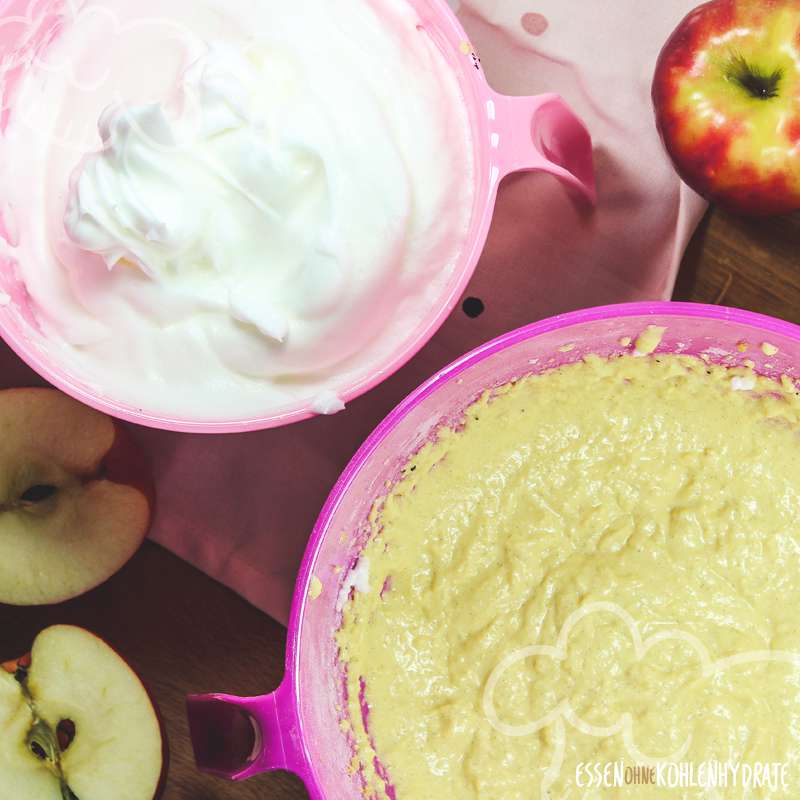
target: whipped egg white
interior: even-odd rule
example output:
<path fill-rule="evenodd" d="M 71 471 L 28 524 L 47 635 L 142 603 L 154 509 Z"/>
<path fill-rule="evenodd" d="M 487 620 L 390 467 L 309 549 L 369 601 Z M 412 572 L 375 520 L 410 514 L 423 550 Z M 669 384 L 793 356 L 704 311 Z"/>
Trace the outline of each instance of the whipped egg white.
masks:
<path fill-rule="evenodd" d="M 299 0 L 290 5 L 238 0 L 104 1 L 66 7 L 59 31 L 30 64 L 15 92 L 1 146 L 5 155 L 0 181 L 17 236 L 5 248 L 52 354 L 81 379 L 118 400 L 150 410 L 200 418 L 226 418 L 273 412 L 301 405 L 320 414 L 341 410 L 341 395 L 368 378 L 402 345 L 450 287 L 472 213 L 472 150 L 465 107 L 454 75 L 407 0 Z"/>

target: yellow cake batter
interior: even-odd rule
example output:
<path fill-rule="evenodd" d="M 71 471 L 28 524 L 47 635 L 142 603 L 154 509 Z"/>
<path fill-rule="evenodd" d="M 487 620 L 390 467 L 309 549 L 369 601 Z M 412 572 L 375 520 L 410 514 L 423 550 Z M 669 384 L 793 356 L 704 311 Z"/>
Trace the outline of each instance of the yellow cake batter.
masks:
<path fill-rule="evenodd" d="M 444 431 L 415 457 L 372 514 L 373 533 L 359 568 L 370 580 L 345 606 L 338 640 L 347 674 L 354 768 L 365 776 L 367 797 L 387 798 L 386 782 L 373 765 L 375 751 L 400 800 L 508 800 L 592 798 L 800 798 L 800 531 L 800 401 L 791 382 L 773 383 L 745 368 L 723 369 L 686 356 L 630 356 L 605 361 L 595 357 L 509 386 L 469 408 L 461 431 Z M 648 785 L 643 771 L 626 786 L 587 786 L 599 765 L 654 766 L 660 761 L 673 787 Z M 722 789 L 682 786 L 676 769 L 695 769 L 693 780 L 708 783 L 718 761 L 739 766 Z M 366 730 L 358 700 L 362 689 L 370 709 Z M 780 764 L 766 779 L 766 762 Z"/>

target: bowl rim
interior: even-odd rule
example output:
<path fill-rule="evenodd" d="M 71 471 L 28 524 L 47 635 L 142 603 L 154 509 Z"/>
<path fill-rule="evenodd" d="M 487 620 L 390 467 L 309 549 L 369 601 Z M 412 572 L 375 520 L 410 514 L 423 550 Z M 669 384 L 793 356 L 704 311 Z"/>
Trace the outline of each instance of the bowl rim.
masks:
<path fill-rule="evenodd" d="M 473 276 L 485 246 L 494 212 L 498 183 L 490 178 L 503 152 L 490 146 L 486 105 L 495 96 L 481 68 L 474 68 L 471 59 L 468 67 L 457 75 L 464 110 L 468 116 L 472 144 L 474 197 L 469 231 L 454 266 L 449 291 L 442 295 L 421 324 L 416 324 L 414 335 L 401 347 L 338 394 L 346 405 L 367 393 L 393 375 L 417 355 L 448 319 Z M 318 416 L 307 400 L 274 412 L 227 419 L 193 419 L 170 413 L 153 412 L 98 393 L 89 385 L 72 376 L 67 369 L 53 362 L 14 325 L 4 325 L 4 315 L 11 312 L 0 308 L 0 336 L 17 356 L 36 373 L 58 389 L 90 407 L 119 419 L 147 427 L 175 432 L 209 434 L 241 433 L 275 428 L 303 421 Z M 467 34 L 446 0 L 426 0 L 437 20 L 437 28 L 453 42 L 469 42 Z"/>

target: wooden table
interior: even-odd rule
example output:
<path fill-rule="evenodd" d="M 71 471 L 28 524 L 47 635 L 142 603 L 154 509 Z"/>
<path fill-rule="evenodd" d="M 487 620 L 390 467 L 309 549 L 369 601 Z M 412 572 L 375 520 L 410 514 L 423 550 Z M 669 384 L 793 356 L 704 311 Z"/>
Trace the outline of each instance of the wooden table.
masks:
<path fill-rule="evenodd" d="M 220 690 L 246 695 L 266 692 L 278 686 L 283 670 L 285 629 L 232 593 L 154 544 L 148 543 L 118 575 L 94 592 L 57 608 L 25 609 L 0 608 L 0 659 L 26 653 L 37 630 L 54 623 L 75 623 L 98 633 L 123 653 L 153 691 L 164 717 L 171 750 L 171 767 L 164 800 L 299 800 L 308 797 L 298 779 L 286 774 L 263 775 L 241 784 L 228 784 L 199 774 L 193 766 L 184 711 L 185 693 Z M 800 240 L 800 216 L 758 221 L 739 220 L 715 211 L 705 219 L 687 252 L 675 299 L 718 303 L 752 309 L 800 323 L 800 268 L 797 251 Z"/>

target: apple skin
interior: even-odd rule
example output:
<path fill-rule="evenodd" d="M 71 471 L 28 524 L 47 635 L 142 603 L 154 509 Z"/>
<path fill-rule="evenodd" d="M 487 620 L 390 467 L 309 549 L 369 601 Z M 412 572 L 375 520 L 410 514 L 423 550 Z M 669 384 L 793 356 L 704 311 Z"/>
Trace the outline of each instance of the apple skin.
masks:
<path fill-rule="evenodd" d="M 790 57 L 800 39 L 800 4 L 795 0 L 712 0 L 689 12 L 664 45 L 658 60 L 652 86 L 652 97 L 658 130 L 681 179 L 706 199 L 736 213 L 755 216 L 785 213 L 800 208 L 800 66 Z"/>
<path fill-rule="evenodd" d="M 147 499 L 150 507 L 151 520 L 154 516 L 156 504 L 156 494 L 155 487 L 150 466 L 143 452 L 127 429 L 118 420 L 113 420 L 115 428 L 115 437 L 111 448 L 106 454 L 102 461 L 102 467 L 106 478 L 115 483 L 127 485 L 139 490 Z"/>
<path fill-rule="evenodd" d="M 31 663 L 31 655 L 30 652 L 17 659 L 13 659 L 9 661 L 3 662 L 0 666 L 3 670 L 13 675 L 20 669 L 26 669 L 30 667 Z"/>
<path fill-rule="evenodd" d="M 157 787 L 153 796 L 153 800 L 162 800 L 166 790 L 170 761 L 170 752 L 166 726 L 161 710 L 152 692 L 138 674 L 117 649 L 112 647 L 106 640 L 100 640 L 122 660 L 136 677 L 146 693 L 159 725 L 162 745 L 162 764 L 160 777 Z M 15 675 L 21 669 L 26 671 L 30 669 L 32 662 L 32 653 L 28 652 L 20 657 L 6 661 L 0 664 L 0 668 L 10 674 Z"/>

